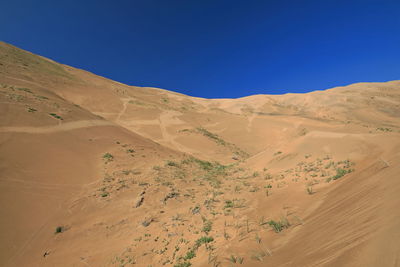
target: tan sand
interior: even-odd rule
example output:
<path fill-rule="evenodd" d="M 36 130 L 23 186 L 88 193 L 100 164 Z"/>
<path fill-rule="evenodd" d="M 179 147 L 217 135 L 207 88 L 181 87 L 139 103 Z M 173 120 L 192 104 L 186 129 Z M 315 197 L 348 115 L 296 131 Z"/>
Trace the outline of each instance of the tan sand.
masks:
<path fill-rule="evenodd" d="M 81 70 L 66 66 L 0 42 L 0 266 L 297 266 L 400 266 L 400 113 L 400 81 L 380 83 L 362 83 L 303 94 L 257 95 L 236 99 L 201 99 L 155 88 L 128 86 Z"/>

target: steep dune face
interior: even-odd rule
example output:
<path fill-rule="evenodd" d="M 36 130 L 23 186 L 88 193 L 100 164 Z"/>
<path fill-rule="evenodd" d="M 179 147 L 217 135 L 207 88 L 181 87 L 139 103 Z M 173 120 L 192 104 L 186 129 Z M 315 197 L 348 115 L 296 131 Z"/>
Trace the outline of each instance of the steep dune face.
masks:
<path fill-rule="evenodd" d="M 54 236 L 54 227 L 70 216 L 75 202 L 85 200 L 90 192 L 96 191 L 105 174 L 104 165 L 108 159 L 103 157 L 108 153 L 117 158 L 120 153 L 124 157 L 129 153 L 129 168 L 134 169 L 138 172 L 179 153 L 165 148 L 114 123 L 106 120 L 67 100 L 58 95 L 56 90 L 52 91 L 46 88 L 56 88 L 56 84 L 65 80 L 74 82 L 79 79 L 68 75 L 60 65 L 6 45 L 2 43 L 1 80 L 1 116 L 0 125 L 1 189 L 1 245 L 0 265 L 19 266 L 29 266 L 35 256 L 45 254 L 47 239 Z M 39 249 L 38 254 L 29 254 Z M 31 63 L 40 67 L 30 67 Z"/>
<path fill-rule="evenodd" d="M 381 243 L 385 238 L 389 243 L 398 242 L 397 231 L 393 231 L 394 227 L 399 227 L 398 214 L 392 206 L 399 202 L 399 198 L 394 195 L 394 190 L 399 187 L 398 172 L 398 160 L 399 155 L 398 136 L 393 135 L 384 137 L 386 141 L 382 141 L 382 136 L 373 136 L 364 139 L 362 143 L 349 137 L 339 141 L 344 147 L 336 147 L 337 151 L 348 153 L 349 158 L 357 158 L 356 172 L 328 188 L 320 184 L 314 186 L 316 194 L 323 193 L 323 199 L 318 199 L 319 203 L 317 207 L 304 218 L 305 223 L 301 228 L 287 235 L 285 242 L 268 262 L 273 266 L 397 266 L 397 259 L 399 251 L 396 245 L 387 245 L 388 251 L 384 252 L 378 246 L 387 247 Z M 357 154 L 352 154 L 353 148 L 357 148 Z M 252 266 L 263 266 L 265 265 L 252 263 Z M 319 143 L 329 143 L 318 139 Z M 387 237 L 390 231 L 393 236 Z"/>
<path fill-rule="evenodd" d="M 258 95 L 235 99 L 202 99 L 154 88 L 129 86 L 37 56 L 4 43 L 0 43 L 0 191 L 0 266 L 128 266 L 134 263 L 138 266 L 236 266 L 397 266 L 399 262 L 400 225 L 398 207 L 400 144 L 400 82 L 362 83 L 304 94 L 289 94 L 278 96 Z"/>

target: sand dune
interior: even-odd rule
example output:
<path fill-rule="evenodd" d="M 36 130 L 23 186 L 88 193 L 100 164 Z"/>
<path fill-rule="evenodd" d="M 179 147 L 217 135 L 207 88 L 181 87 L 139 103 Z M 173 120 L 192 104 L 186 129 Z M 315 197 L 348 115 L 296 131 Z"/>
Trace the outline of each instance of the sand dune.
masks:
<path fill-rule="evenodd" d="M 288 266 L 400 266 L 400 215 L 398 211 L 400 182 L 400 81 L 380 83 L 362 83 L 303 94 L 257 95 L 236 99 L 209 99 L 197 98 L 156 88 L 129 86 L 43 58 L 5 43 L 0 44 L 0 266 L 11 266 Z"/>

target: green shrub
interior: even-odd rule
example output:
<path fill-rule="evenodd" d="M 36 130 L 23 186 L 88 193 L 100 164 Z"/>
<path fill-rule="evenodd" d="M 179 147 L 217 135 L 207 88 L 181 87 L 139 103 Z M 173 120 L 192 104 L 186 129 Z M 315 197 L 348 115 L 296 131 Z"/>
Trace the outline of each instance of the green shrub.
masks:
<path fill-rule="evenodd" d="M 282 231 L 284 229 L 288 228 L 290 225 L 289 221 L 285 218 L 283 218 L 279 221 L 270 220 L 268 223 L 276 233 L 278 233 Z"/>
<path fill-rule="evenodd" d="M 26 88 L 15 88 L 15 89 L 29 93 L 33 94 L 32 93 L 32 91 L 30 89 Z"/>
<path fill-rule="evenodd" d="M 57 226 L 55 230 L 55 234 L 58 234 L 64 232 L 65 229 L 64 226 Z"/>
<path fill-rule="evenodd" d="M 237 263 L 242 264 L 244 260 L 244 258 L 242 257 L 231 255 L 229 259 L 229 261 L 231 261 L 233 263 Z"/>
<path fill-rule="evenodd" d="M 206 244 L 211 242 L 215 240 L 214 239 L 213 237 L 204 236 L 202 237 L 197 240 L 196 241 L 196 247 L 200 247 L 202 244 Z"/>
<path fill-rule="evenodd" d="M 174 167 L 178 167 L 179 165 L 177 162 L 173 161 L 167 161 L 166 165 L 169 166 Z"/>
<path fill-rule="evenodd" d="M 41 99 L 47 100 L 49 98 L 44 96 L 38 95 L 36 95 L 36 98 Z"/>
<path fill-rule="evenodd" d="M 189 250 L 186 255 L 185 255 L 183 259 L 185 260 L 189 260 L 195 257 L 196 255 L 194 250 Z"/>
<path fill-rule="evenodd" d="M 336 175 L 331 178 L 334 180 L 336 180 L 342 177 L 348 173 L 350 173 L 354 170 L 350 169 L 346 169 L 338 168 L 336 170 Z"/>
<path fill-rule="evenodd" d="M 61 120 L 62 120 L 64 119 L 60 116 L 54 113 L 50 113 L 48 114 L 55 118 Z"/>
<path fill-rule="evenodd" d="M 194 159 L 194 162 L 197 163 L 200 167 L 201 168 L 204 170 L 211 170 L 213 168 L 213 164 L 211 162 L 198 159 Z"/>
<path fill-rule="evenodd" d="M 202 232 L 206 233 L 207 234 L 211 231 L 212 227 L 212 222 L 207 220 L 204 220 L 203 225 Z"/>
<path fill-rule="evenodd" d="M 111 161 L 115 158 L 114 157 L 113 155 L 109 153 L 105 153 L 103 156 L 103 159 L 107 160 L 105 161 L 107 162 Z"/>
<path fill-rule="evenodd" d="M 234 204 L 232 200 L 226 200 L 225 203 L 224 209 L 231 208 L 235 207 L 234 206 Z"/>

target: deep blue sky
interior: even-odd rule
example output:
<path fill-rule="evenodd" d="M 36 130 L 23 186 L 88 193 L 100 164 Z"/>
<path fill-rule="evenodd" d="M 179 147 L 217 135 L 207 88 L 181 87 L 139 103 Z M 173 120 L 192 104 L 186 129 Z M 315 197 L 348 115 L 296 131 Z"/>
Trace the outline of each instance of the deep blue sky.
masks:
<path fill-rule="evenodd" d="M 195 96 L 208 97 L 238 97 L 253 94 L 275 94 L 289 92 L 304 92 L 364 81 L 383 81 L 400 79 L 400 1 L 372 0 L 353 1 L 327 0 L 258 1 L 248 0 L 237 1 L 203 0 L 199 1 L 181 0 L 102 1 L 98 0 L 40 1 L 6 0 L 0 2 L 0 39 L 32 52 L 48 57 L 59 62 L 83 69 L 130 85 L 159 87 Z"/>

